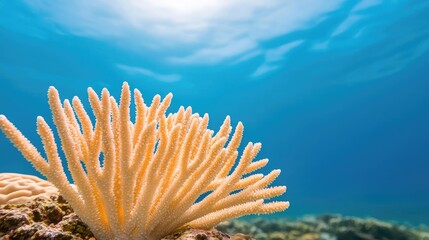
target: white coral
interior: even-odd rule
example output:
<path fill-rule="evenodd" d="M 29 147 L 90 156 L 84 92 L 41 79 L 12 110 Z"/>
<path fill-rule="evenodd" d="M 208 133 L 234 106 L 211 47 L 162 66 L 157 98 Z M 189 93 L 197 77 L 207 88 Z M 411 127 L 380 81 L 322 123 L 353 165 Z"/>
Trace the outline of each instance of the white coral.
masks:
<path fill-rule="evenodd" d="M 43 142 L 48 161 L 43 158 L 37 150 L 5 116 L 0 115 L 0 128 L 30 162 L 57 187 L 83 221 L 87 223 L 98 239 L 158 239 L 181 227 L 188 225 L 197 228 L 209 229 L 224 220 L 248 214 L 282 211 L 289 207 L 289 202 L 263 203 L 263 200 L 283 194 L 286 190 L 285 186 L 267 187 L 279 174 L 281 170 L 275 170 L 265 176 L 261 174 L 246 175 L 266 165 L 267 159 L 252 162 L 261 148 L 261 144 L 247 144 L 237 165 L 238 148 L 242 138 L 243 125 L 239 122 L 233 135 L 228 142 L 232 130 L 228 116 L 219 130 L 213 137 L 213 131 L 207 129 L 208 115 L 201 117 L 197 114 L 192 114 L 191 107 L 185 110 L 182 106 L 177 113 L 165 115 L 173 95 L 167 95 L 162 102 L 159 96 L 155 96 L 150 107 L 146 106 L 139 91 L 134 89 L 134 101 L 136 108 L 135 122 L 130 120 L 131 95 L 128 84 L 124 82 L 119 105 L 106 89 L 103 89 L 101 98 L 89 87 L 89 101 L 96 119 L 94 125 L 78 97 L 73 98 L 72 105 L 66 99 L 62 105 L 56 88 L 51 87 L 48 92 L 49 103 L 65 157 L 76 188 L 71 187 L 64 172 L 55 141 L 53 132 L 42 117 L 37 118 L 38 132 Z"/>

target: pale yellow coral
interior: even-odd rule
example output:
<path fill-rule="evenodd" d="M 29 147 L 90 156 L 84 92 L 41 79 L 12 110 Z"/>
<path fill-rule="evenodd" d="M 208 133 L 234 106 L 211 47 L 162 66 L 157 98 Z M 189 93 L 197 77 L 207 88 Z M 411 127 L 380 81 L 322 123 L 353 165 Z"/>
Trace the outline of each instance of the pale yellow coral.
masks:
<path fill-rule="evenodd" d="M 22 174 L 10 173 L 0 173 L 0 205 L 7 204 L 19 204 L 24 203 L 33 199 L 37 197 L 48 198 L 52 195 L 58 194 L 58 189 L 49 182 L 45 180 L 39 178 L 35 176 Z"/>
<path fill-rule="evenodd" d="M 192 109 L 181 107 L 177 113 L 166 115 L 172 97 L 171 93 L 162 100 L 159 95 L 155 96 L 150 106 L 146 106 L 139 90 L 134 90 L 134 101 L 136 108 L 135 120 L 130 120 L 130 106 L 132 97 L 128 84 L 124 82 L 119 104 L 104 88 L 100 98 L 90 87 L 88 91 L 89 99 L 96 121 L 92 122 L 79 98 L 75 97 L 71 103 L 67 100 L 61 103 L 57 90 L 52 86 L 48 92 L 49 103 L 65 157 L 76 188 L 71 187 L 64 172 L 52 130 L 41 116 L 37 118 L 38 133 L 41 137 L 48 161 L 43 158 L 37 150 L 5 116 L 0 115 L 0 128 L 30 162 L 57 187 L 83 221 L 89 225 L 98 239 L 157 239 L 179 228 L 187 225 L 198 228 L 208 229 L 227 219 L 249 214 L 262 214 L 282 211 L 289 207 L 289 202 L 277 202 L 263 203 L 264 199 L 268 199 L 283 194 L 286 190 L 285 186 L 267 187 L 280 175 L 280 170 L 275 170 L 265 176 L 251 173 L 267 164 L 269 160 L 265 159 L 251 163 L 261 148 L 261 143 L 248 143 L 237 164 L 238 150 L 243 132 L 243 125 L 239 123 L 230 139 L 232 129 L 229 116 L 227 117 L 217 133 L 207 129 L 208 115 L 201 116 L 192 113 Z"/>

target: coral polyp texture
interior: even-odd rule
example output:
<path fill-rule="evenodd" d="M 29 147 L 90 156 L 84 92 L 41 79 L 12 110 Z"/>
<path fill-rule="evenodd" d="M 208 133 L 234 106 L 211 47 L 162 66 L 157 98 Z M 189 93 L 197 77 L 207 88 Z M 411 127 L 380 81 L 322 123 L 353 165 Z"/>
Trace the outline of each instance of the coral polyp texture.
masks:
<path fill-rule="evenodd" d="M 131 92 L 128 83 L 123 83 L 119 104 L 110 94 L 107 89 L 103 89 L 100 98 L 93 89 L 88 88 L 89 100 L 95 120 L 93 121 L 78 97 L 61 102 L 58 92 L 53 86 L 48 89 L 49 104 L 69 171 L 73 180 L 74 186 L 69 181 L 64 170 L 52 129 L 41 116 L 37 117 L 37 130 L 42 140 L 47 159 L 46 160 L 30 142 L 4 115 L 0 115 L 0 128 L 28 161 L 54 185 L 58 188 L 61 194 L 70 204 L 79 217 L 90 227 L 97 239 L 138 239 L 155 240 L 184 227 L 210 229 L 222 221 L 248 214 L 265 214 L 285 210 L 289 207 L 289 202 L 263 202 L 267 199 L 283 194 L 286 190 L 285 186 L 268 187 L 280 175 L 280 170 L 274 170 L 266 175 L 252 173 L 268 164 L 268 159 L 253 161 L 260 150 L 261 144 L 248 143 L 239 158 L 238 148 L 242 139 L 243 125 L 239 122 L 230 138 L 232 129 L 229 116 L 227 117 L 216 134 L 208 128 L 208 115 L 200 116 L 192 112 L 191 108 L 180 107 L 177 113 L 165 114 L 173 96 L 169 94 L 162 100 L 158 94 L 147 107 L 139 90 L 134 90 L 135 120 L 130 117 Z"/>

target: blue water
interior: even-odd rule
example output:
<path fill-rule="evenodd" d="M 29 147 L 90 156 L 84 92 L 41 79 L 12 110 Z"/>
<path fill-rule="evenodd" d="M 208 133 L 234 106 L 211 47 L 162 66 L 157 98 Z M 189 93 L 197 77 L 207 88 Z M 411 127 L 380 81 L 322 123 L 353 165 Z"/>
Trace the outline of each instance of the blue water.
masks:
<path fill-rule="evenodd" d="M 288 192 L 280 199 L 291 201 L 291 208 L 279 216 L 291 217 L 307 214 L 334 213 L 429 224 L 429 1 L 404 1 L 344 0 L 267 1 L 263 3 L 235 1 L 204 1 L 200 3 L 155 1 L 129 6 L 125 2 L 120 6 L 114 1 L 37 1 L 0 1 L 0 113 L 6 115 L 36 146 L 41 147 L 35 124 L 36 116 L 50 117 L 46 96 L 47 87 L 55 85 L 63 98 L 79 97 L 86 101 L 86 88 L 91 85 L 98 91 L 105 86 L 117 97 L 124 79 L 134 88 L 139 88 L 148 101 L 156 94 L 175 93 L 170 111 L 176 111 L 180 105 L 191 106 L 195 112 L 210 114 L 210 128 L 217 129 L 226 115 L 230 115 L 234 124 L 241 120 L 246 128 L 244 141 L 263 142 L 263 149 L 258 157 L 271 159 L 266 170 L 278 168 L 283 170 L 275 184 L 288 186 Z M 1 133 L 0 136 L 0 172 L 16 172 L 39 175 Z"/>

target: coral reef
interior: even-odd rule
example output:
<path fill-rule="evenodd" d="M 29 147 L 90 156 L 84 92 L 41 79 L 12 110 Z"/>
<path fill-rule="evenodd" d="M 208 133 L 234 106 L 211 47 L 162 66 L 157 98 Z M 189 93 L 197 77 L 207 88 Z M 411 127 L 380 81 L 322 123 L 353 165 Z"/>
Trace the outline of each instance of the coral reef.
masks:
<path fill-rule="evenodd" d="M 130 118 L 131 93 L 128 84 L 124 82 L 119 103 L 111 96 L 107 89 L 102 89 L 101 98 L 90 87 L 88 91 L 90 104 L 95 118 L 94 123 L 78 97 L 74 97 L 72 103 L 68 100 L 61 102 L 58 91 L 53 87 L 49 87 L 48 100 L 61 144 L 75 187 L 67 179 L 52 129 L 42 117 L 37 117 L 37 130 L 42 140 L 47 160 L 42 156 L 35 147 L 4 115 L 0 115 L 0 128 L 28 161 L 53 184 L 70 204 L 78 216 L 87 224 L 98 239 L 121 239 L 156 240 L 186 226 L 208 230 L 225 220 L 249 214 L 265 214 L 286 210 L 289 206 L 289 202 L 264 202 L 264 200 L 281 195 L 287 190 L 285 186 L 268 187 L 280 175 L 280 170 L 274 170 L 266 175 L 252 173 L 268 164 L 268 159 L 253 161 L 261 147 L 260 143 L 248 143 L 239 159 L 238 148 L 241 142 L 244 126 L 239 122 L 231 138 L 232 127 L 228 116 L 217 133 L 207 128 L 208 124 L 208 114 L 201 117 L 197 114 L 192 114 L 192 109 L 181 107 L 177 113 L 167 115 L 166 111 L 170 104 L 172 95 L 167 95 L 162 102 L 160 96 L 155 96 L 150 107 L 146 106 L 139 90 L 134 90 L 134 98 L 136 117 L 134 121 Z"/>
<path fill-rule="evenodd" d="M 335 215 L 324 215 L 320 216 L 308 216 L 297 220 L 287 219 L 279 219 L 275 220 L 258 218 L 249 220 L 232 220 L 223 222 L 214 229 L 208 230 L 195 229 L 187 227 L 162 238 L 162 240 L 281 240 L 429 240 L 429 228 L 407 226 L 385 222 L 374 219 L 365 219 Z M 51 194 L 50 198 L 39 197 L 22 204 L 6 204 L 0 205 L 0 239 L 30 239 L 37 240 L 48 239 L 61 240 L 65 239 L 69 240 L 96 240 L 88 226 L 75 214 L 70 206 L 63 197 Z"/>
<path fill-rule="evenodd" d="M 384 222 L 373 219 L 366 219 L 351 217 L 345 217 L 337 215 L 323 215 L 321 216 L 308 216 L 297 220 L 287 219 L 280 219 L 274 220 L 258 218 L 249 220 L 232 220 L 223 222 L 214 229 L 208 230 L 195 229 L 187 227 L 162 238 L 161 240 L 280 240 L 399 240 L 429 240 L 429 228 L 419 228 Z M 95 240 L 94 236 L 87 225 L 75 214 L 69 204 L 60 196 L 51 194 L 50 198 L 35 198 L 24 204 L 5 204 L 0 206 L 0 239 L 27 239 L 40 240 L 44 239 L 63 240 Z"/>
<path fill-rule="evenodd" d="M 215 228 L 229 234 L 240 233 L 245 233 L 257 240 L 388 240 L 429 240 L 429 228 L 424 229 L 381 221 L 371 218 L 366 219 L 354 217 L 346 217 L 339 215 L 323 215 L 319 216 L 308 216 L 298 219 L 279 219 L 275 220 L 258 218 L 249 221 L 239 220 L 235 220 L 225 221 Z"/>
<path fill-rule="evenodd" d="M 48 198 L 39 196 L 21 204 L 6 204 L 0 205 L 0 239 L 6 240 L 13 239 L 23 239 L 42 240 L 46 239 L 61 240 L 95 240 L 95 237 L 89 228 L 73 211 L 71 207 L 62 196 L 53 194 Z M 208 230 L 193 229 L 188 227 L 162 238 L 162 240 L 230 240 L 251 239 L 251 237 L 243 234 L 238 234 L 232 236 L 214 229 Z"/>

